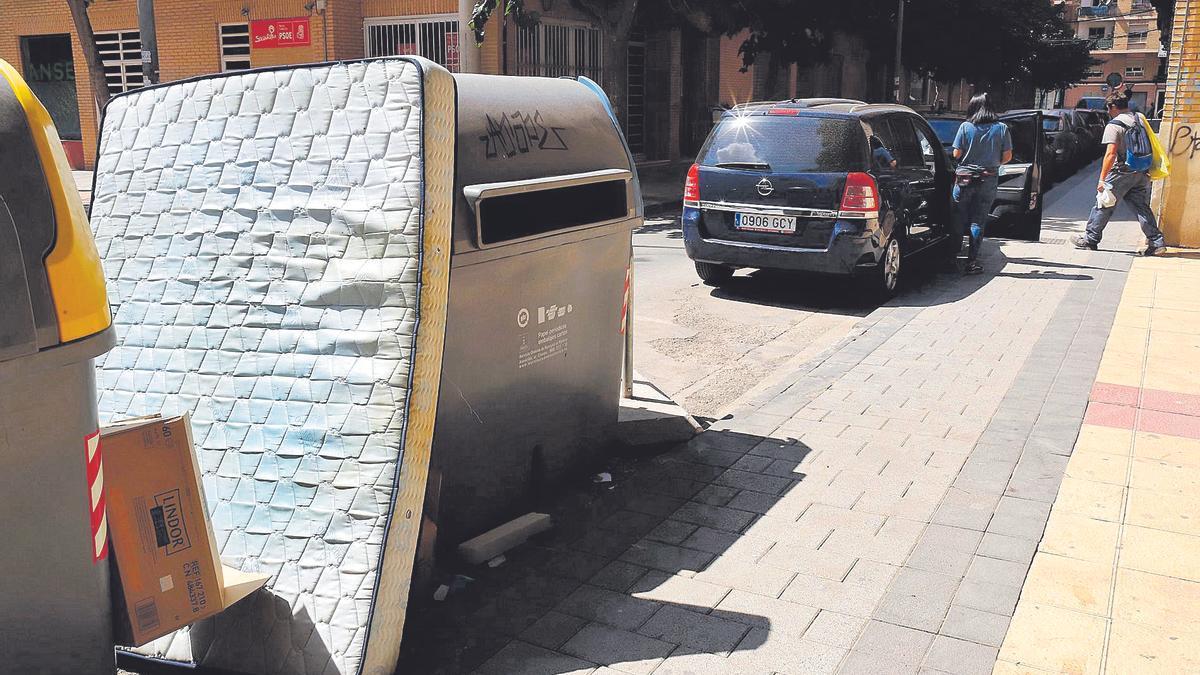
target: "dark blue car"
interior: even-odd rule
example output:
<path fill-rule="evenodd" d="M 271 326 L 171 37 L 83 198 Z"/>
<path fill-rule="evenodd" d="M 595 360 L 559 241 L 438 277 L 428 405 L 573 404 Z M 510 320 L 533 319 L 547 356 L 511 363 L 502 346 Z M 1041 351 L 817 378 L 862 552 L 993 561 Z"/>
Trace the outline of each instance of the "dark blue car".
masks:
<path fill-rule="evenodd" d="M 949 257 L 958 255 L 962 239 L 950 236 L 952 170 L 942 145 L 925 120 L 905 106 L 868 104 L 838 99 L 803 99 L 782 102 L 749 104 L 727 111 L 713 130 L 688 175 L 684 196 L 683 229 L 686 250 L 703 282 L 716 286 L 729 278 L 736 268 L 785 270 L 861 277 L 883 295 L 894 294 L 907 257 L 927 249 Z"/>

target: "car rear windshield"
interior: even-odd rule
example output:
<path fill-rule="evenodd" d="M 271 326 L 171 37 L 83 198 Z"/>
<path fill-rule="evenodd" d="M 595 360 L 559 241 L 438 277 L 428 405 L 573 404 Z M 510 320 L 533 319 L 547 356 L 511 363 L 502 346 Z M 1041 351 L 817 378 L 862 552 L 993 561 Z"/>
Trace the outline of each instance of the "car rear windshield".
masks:
<path fill-rule="evenodd" d="M 724 166 L 767 170 L 775 172 L 838 172 L 862 170 L 865 160 L 865 140 L 861 124 L 854 119 L 799 116 L 772 116 L 757 115 L 723 119 L 714 130 L 701 154 L 700 163 L 706 166 Z"/>
<path fill-rule="evenodd" d="M 945 119 L 929 119 L 928 122 L 941 142 L 946 146 L 953 143 L 959 129 L 963 122 L 961 120 Z"/>

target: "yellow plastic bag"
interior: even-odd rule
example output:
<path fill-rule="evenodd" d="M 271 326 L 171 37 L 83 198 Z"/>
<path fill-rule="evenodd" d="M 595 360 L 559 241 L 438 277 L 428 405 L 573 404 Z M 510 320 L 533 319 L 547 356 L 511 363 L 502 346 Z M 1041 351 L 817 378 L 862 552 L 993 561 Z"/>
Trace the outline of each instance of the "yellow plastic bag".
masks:
<path fill-rule="evenodd" d="M 1150 141 L 1153 152 L 1153 163 L 1148 173 L 1152 180 L 1159 180 L 1168 177 L 1170 170 L 1170 161 L 1169 157 L 1162 147 L 1159 140 L 1158 136 L 1154 131 L 1145 116 L 1139 115 L 1140 120 L 1144 126 Z"/>

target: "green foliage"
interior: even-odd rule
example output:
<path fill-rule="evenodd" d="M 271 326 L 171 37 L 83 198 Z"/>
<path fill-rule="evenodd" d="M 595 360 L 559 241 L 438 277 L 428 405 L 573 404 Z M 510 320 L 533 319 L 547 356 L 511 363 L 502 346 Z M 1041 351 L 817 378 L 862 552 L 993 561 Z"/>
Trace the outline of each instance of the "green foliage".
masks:
<path fill-rule="evenodd" d="M 1063 12 L 1065 7 L 1048 0 L 906 0 L 903 59 L 906 67 L 942 80 L 964 79 L 983 86 L 1022 81 L 1041 88 L 1058 88 L 1082 80 L 1092 60 L 1085 41 L 1077 39 Z M 828 56 L 835 33 L 858 35 L 877 58 L 888 63 L 895 45 L 897 0 L 659 0 L 642 3 L 639 16 L 644 25 L 659 26 L 688 24 L 706 33 L 731 36 L 748 29 L 750 33 L 739 49 L 745 69 L 762 53 L 769 53 L 779 64 L 820 62 Z M 571 0 L 573 5 L 599 18 L 621 4 L 621 0 Z M 497 4 L 495 0 L 480 0 L 471 26 L 480 40 L 483 26 Z M 524 0 L 501 0 L 508 15 L 536 23 L 536 14 L 525 13 Z"/>

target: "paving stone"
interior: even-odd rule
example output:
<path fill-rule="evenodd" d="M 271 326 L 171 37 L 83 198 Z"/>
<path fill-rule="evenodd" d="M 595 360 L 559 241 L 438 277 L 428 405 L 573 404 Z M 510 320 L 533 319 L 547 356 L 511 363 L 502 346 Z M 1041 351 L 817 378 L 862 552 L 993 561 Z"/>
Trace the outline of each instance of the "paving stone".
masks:
<path fill-rule="evenodd" d="M 958 592 L 953 600 L 953 604 L 1011 617 L 1020 594 L 1020 588 L 1016 587 L 969 580 L 965 580 L 960 584 Z"/>
<path fill-rule="evenodd" d="M 881 656 L 897 665 L 920 666 L 933 640 L 933 636 L 924 632 L 872 619 L 866 626 L 852 651 Z"/>
<path fill-rule="evenodd" d="M 735 647 L 749 629 L 745 624 L 714 616 L 702 614 L 675 606 L 668 605 L 663 607 L 637 631 L 644 635 L 705 652 L 727 653 Z"/>
<path fill-rule="evenodd" d="M 629 589 L 635 581 L 643 577 L 648 570 L 644 567 L 623 561 L 617 560 L 611 562 L 598 572 L 587 582 L 591 585 L 617 592 L 623 592 Z"/>
<path fill-rule="evenodd" d="M 548 573 L 578 581 L 585 581 L 595 574 L 609 562 L 609 558 L 577 550 L 567 550 L 558 553 L 543 566 L 543 570 Z"/>
<path fill-rule="evenodd" d="M 719 485 L 708 485 L 697 493 L 691 501 L 714 506 L 724 506 L 740 491 L 736 488 Z"/>
<path fill-rule="evenodd" d="M 792 571 L 767 565 L 741 560 L 721 557 L 714 561 L 703 571 L 696 575 L 696 579 L 722 586 L 738 589 L 771 597 L 778 597 L 793 579 L 796 574 Z"/>
<path fill-rule="evenodd" d="M 659 516 L 668 516 L 684 504 L 685 500 L 647 492 L 638 492 L 629 498 L 624 505 L 626 509 Z"/>
<path fill-rule="evenodd" d="M 1002 645 L 1011 617 L 952 604 L 940 631 L 943 634 L 998 648 Z"/>
<path fill-rule="evenodd" d="M 967 574 L 966 578 L 971 581 L 992 583 L 1002 585 L 1019 587 L 1023 585 L 1028 571 L 1028 565 L 1016 562 L 981 556 L 976 556 L 973 560 Z"/>
<path fill-rule="evenodd" d="M 649 539 L 670 544 L 680 544 L 692 534 L 699 527 L 691 523 L 686 523 L 675 520 L 668 519 L 662 521 L 659 525 L 644 536 Z"/>
<path fill-rule="evenodd" d="M 586 675 L 593 672 L 594 664 L 526 642 L 513 640 L 474 672 L 480 675 Z"/>
<path fill-rule="evenodd" d="M 817 549 L 802 543 L 788 542 L 778 542 L 758 560 L 758 561 L 777 567 L 837 581 L 844 579 L 855 563 L 856 558 L 845 554 Z"/>
<path fill-rule="evenodd" d="M 941 625 L 957 589 L 959 578 L 914 568 L 901 568 L 874 613 L 874 618 L 908 627 L 931 632 L 937 631 Z"/>
<path fill-rule="evenodd" d="M 635 629 L 649 619 L 660 607 L 659 603 L 595 587 L 583 585 L 556 607 L 559 612 L 596 622 L 631 630 Z"/>
<path fill-rule="evenodd" d="M 816 608 L 788 601 L 766 597 L 734 588 L 717 606 L 712 615 L 749 625 L 767 628 L 797 637 L 803 636 L 810 627 L 818 612 Z"/>
<path fill-rule="evenodd" d="M 623 672 L 638 675 L 648 675 L 675 649 L 676 645 L 632 632 L 617 629 L 594 623 L 587 625 L 560 648 L 563 652 L 592 662 L 612 667 Z"/>
<path fill-rule="evenodd" d="M 940 635 L 935 637 L 926 657 L 925 666 L 946 672 L 964 675 L 990 675 L 996 662 L 998 648 L 979 644 L 950 637 Z"/>
<path fill-rule="evenodd" d="M 735 650 L 730 654 L 729 661 L 737 673 L 758 673 L 775 672 L 802 673 L 806 675 L 821 675 L 835 673 L 846 652 L 844 649 L 803 639 L 796 639 L 792 636 L 762 628 L 752 628 Z"/>
<path fill-rule="evenodd" d="M 920 675 L 921 669 L 919 665 L 913 664 L 899 663 L 882 654 L 856 649 L 850 651 L 838 670 L 839 675 Z"/>
<path fill-rule="evenodd" d="M 1000 534 L 993 532 L 989 532 L 984 534 L 977 551 L 978 555 L 1021 563 L 1028 565 L 1031 561 L 1036 551 L 1037 543 L 1032 540 Z"/>
<path fill-rule="evenodd" d="M 735 469 L 729 469 L 715 479 L 716 484 L 738 489 L 755 491 L 773 495 L 778 495 L 784 492 L 792 483 L 790 479 L 758 473 L 754 473 Z"/>
<path fill-rule="evenodd" d="M 713 559 L 713 555 L 709 553 L 649 540 L 641 540 L 628 548 L 621 556 L 621 560 L 671 573 L 682 572 L 694 572 L 704 568 L 707 563 Z"/>
<path fill-rule="evenodd" d="M 1006 489 L 1006 495 L 1040 501 L 1048 504 L 1053 502 L 1064 474 L 1068 458 L 1063 456 L 1049 453 L 1038 453 L 1026 452 L 1022 456 Z"/>
<path fill-rule="evenodd" d="M 999 497 L 995 495 L 977 494 L 951 487 L 934 513 L 932 523 L 981 531 L 985 530 L 992 519 Z"/>
<path fill-rule="evenodd" d="M 987 527 L 987 531 L 999 534 L 1036 541 L 1041 538 L 1050 510 L 1049 504 L 1008 496 L 1001 498 Z"/>
<path fill-rule="evenodd" d="M 556 649 L 577 633 L 588 621 L 584 619 L 554 611 L 551 611 L 539 619 L 531 626 L 519 635 L 521 639 L 532 644 L 549 649 Z"/>
<path fill-rule="evenodd" d="M 804 574 L 798 574 L 780 597 L 784 600 L 860 617 L 870 617 L 878 603 L 886 591 L 886 583 L 857 583 L 846 581 L 839 582 Z"/>
<path fill-rule="evenodd" d="M 754 513 L 724 507 L 714 506 L 689 502 L 676 511 L 672 517 L 677 520 L 733 532 L 740 532 L 756 518 Z"/>
<path fill-rule="evenodd" d="M 712 609 L 727 596 L 730 591 L 728 587 L 677 575 L 671 575 L 655 570 L 651 570 L 633 584 L 628 593 L 638 599 L 698 608 Z"/>
<path fill-rule="evenodd" d="M 765 514 L 769 512 L 779 503 L 779 496 L 746 490 L 738 492 L 726 505 L 730 508 L 760 514 Z"/>
<path fill-rule="evenodd" d="M 681 544 L 682 546 L 708 552 L 717 555 L 735 557 L 751 560 L 756 560 L 773 545 L 773 541 L 745 534 L 741 535 L 705 527 L 699 527 Z"/>
<path fill-rule="evenodd" d="M 866 625 L 869 619 L 865 617 L 854 616 L 825 609 L 821 609 L 803 636 L 807 639 L 847 649 L 851 648 Z"/>

